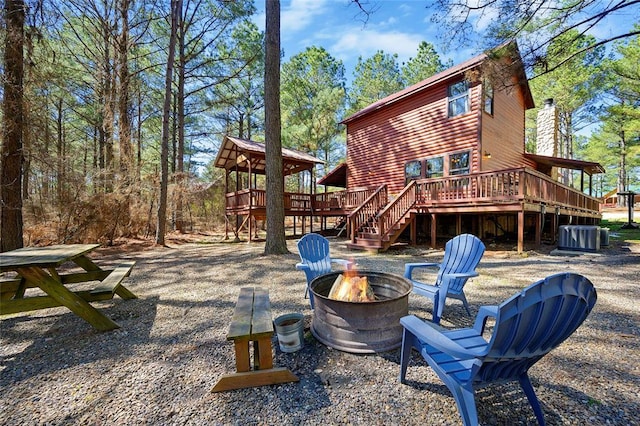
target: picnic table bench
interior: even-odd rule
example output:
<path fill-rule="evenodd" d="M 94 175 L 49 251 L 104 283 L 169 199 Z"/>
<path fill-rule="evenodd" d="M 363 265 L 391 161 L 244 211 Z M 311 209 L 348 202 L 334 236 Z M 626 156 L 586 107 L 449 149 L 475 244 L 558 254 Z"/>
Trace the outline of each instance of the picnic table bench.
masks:
<path fill-rule="evenodd" d="M 126 261 L 112 269 L 104 269 L 92 261 L 87 255 L 98 247 L 98 244 L 72 244 L 43 247 L 28 247 L 2 253 L 0 257 L 0 273 L 15 273 L 14 277 L 0 278 L 0 315 L 24 312 L 60 306 L 65 306 L 99 330 L 103 331 L 112 330 L 120 326 L 88 303 L 90 302 L 113 299 L 115 293 L 123 299 L 134 299 L 138 297 L 121 283 L 129 276 L 135 264 L 135 261 Z M 70 284 L 98 282 L 95 287 L 88 290 L 73 291 L 69 289 Z M 82 272 L 61 273 L 58 267 L 70 261 L 82 270 Z M 26 289 L 39 287 L 46 295 L 25 295 Z"/>
<path fill-rule="evenodd" d="M 238 299 L 226 339 L 234 343 L 236 367 L 236 373 L 223 375 L 211 391 L 216 392 L 251 387 L 299 381 L 298 377 L 285 368 L 274 368 L 273 363 L 271 339 L 274 331 L 270 308 L 268 291 L 262 288 L 242 287 Z M 250 342 L 253 349 L 253 370 L 251 363 Z"/>

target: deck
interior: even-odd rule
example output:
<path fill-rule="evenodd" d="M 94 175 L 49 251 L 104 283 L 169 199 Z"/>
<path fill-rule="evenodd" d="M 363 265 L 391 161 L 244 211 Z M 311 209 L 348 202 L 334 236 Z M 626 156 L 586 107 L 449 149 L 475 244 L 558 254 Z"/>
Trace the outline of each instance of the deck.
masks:
<path fill-rule="evenodd" d="M 546 214 L 554 217 L 585 218 L 589 220 L 601 220 L 599 208 L 600 200 L 554 180 L 548 176 L 529 168 L 516 168 L 504 170 L 413 181 L 399 194 L 388 195 L 385 185 L 379 188 L 362 188 L 317 194 L 285 193 L 285 216 L 317 217 L 342 216 L 348 219 L 352 243 L 357 244 L 359 232 L 362 241 L 372 237 L 380 240 L 380 248 L 393 241 L 415 215 L 429 215 L 432 219 L 432 242 L 435 242 L 437 215 L 446 215 L 508 213 L 517 215 L 518 248 L 522 250 L 524 235 L 524 214 L 538 214 L 543 222 Z M 248 189 L 227 194 L 226 214 L 262 218 L 266 215 L 266 191 L 257 189 Z M 540 241 L 539 233 L 536 237 L 536 244 Z"/>

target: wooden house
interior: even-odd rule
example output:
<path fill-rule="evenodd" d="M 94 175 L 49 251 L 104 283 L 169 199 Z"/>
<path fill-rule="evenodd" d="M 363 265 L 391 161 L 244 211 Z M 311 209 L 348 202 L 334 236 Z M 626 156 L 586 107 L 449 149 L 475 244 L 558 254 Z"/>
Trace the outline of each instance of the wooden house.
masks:
<path fill-rule="evenodd" d="M 585 176 L 605 172 L 600 164 L 525 152 L 525 110 L 535 107 L 516 44 L 511 42 L 490 55 L 482 54 L 372 104 L 342 121 L 347 126 L 347 159 L 343 165 L 347 191 L 356 188 L 377 188 L 366 202 L 349 212 L 350 246 L 354 248 L 386 249 L 403 235 L 414 243 L 422 239 L 435 247 L 438 239 L 444 240 L 465 231 L 485 239 L 510 238 L 517 242 L 518 251 L 523 251 L 525 238 L 539 245 L 544 235 L 554 241 L 558 225 L 566 223 L 594 223 L 600 220 L 599 200 L 585 193 Z M 559 168 L 579 170 L 581 191 L 559 183 L 555 177 Z M 321 184 L 339 184 L 334 181 L 320 180 Z M 501 77 L 497 80 L 495 71 L 499 68 Z"/>
<path fill-rule="evenodd" d="M 482 54 L 370 105 L 344 120 L 347 134 L 347 160 L 316 183 L 328 187 L 340 187 L 344 190 L 304 194 L 285 194 L 285 214 L 310 218 L 310 224 L 320 219 L 320 231 L 324 231 L 327 218 L 336 218 L 347 224 L 351 248 L 385 250 L 398 241 L 413 243 L 426 242 L 433 247 L 464 231 L 486 240 L 511 240 L 516 242 L 518 251 L 524 251 L 525 241 L 540 244 L 543 239 L 555 241 L 558 227 L 563 224 L 595 224 L 600 220 L 599 199 L 591 196 L 591 175 L 605 171 L 598 163 L 556 157 L 553 138 L 558 134 L 553 123 L 537 133 L 552 141 L 543 141 L 535 154 L 525 152 L 525 111 L 535 106 L 516 45 L 512 43 L 502 47 L 490 55 Z M 228 137 L 216 160 L 216 166 L 226 168 L 228 177 L 233 171 L 251 174 L 264 172 L 264 145 Z M 264 191 L 257 189 L 250 176 L 248 187 L 237 186 L 227 193 L 227 217 L 235 216 L 237 224 L 265 214 Z M 284 175 L 312 169 L 320 160 L 302 153 L 283 150 Z M 557 178 L 559 169 L 580 170 L 579 190 L 559 182 Z M 551 104 L 540 111 L 553 118 L 554 111 Z M 235 225 L 236 236 L 241 226 Z"/>

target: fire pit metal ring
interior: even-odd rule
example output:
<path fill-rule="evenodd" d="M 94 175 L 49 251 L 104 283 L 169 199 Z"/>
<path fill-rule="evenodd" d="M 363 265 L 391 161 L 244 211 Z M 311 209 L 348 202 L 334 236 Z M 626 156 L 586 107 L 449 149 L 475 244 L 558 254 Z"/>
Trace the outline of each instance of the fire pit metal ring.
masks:
<path fill-rule="evenodd" d="M 408 296 L 412 289 L 412 283 L 403 277 L 386 273 L 367 271 L 358 271 L 357 276 L 366 276 L 378 300 L 371 302 L 348 302 L 330 299 L 327 297 L 332 286 L 340 272 L 326 274 L 315 278 L 310 285 L 315 303 L 311 331 L 315 338 L 327 346 L 350 353 L 374 353 L 390 351 L 400 346 L 402 339 L 402 327 L 399 322 L 400 318 L 408 314 Z"/>

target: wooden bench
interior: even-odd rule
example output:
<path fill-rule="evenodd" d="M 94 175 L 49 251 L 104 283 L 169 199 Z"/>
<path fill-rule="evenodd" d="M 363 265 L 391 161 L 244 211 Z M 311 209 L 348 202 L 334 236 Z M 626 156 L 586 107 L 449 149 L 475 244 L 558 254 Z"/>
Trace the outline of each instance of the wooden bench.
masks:
<path fill-rule="evenodd" d="M 0 300 L 6 300 L 11 299 L 15 295 L 18 290 L 22 289 L 22 293 L 24 293 L 24 284 L 22 279 L 18 278 L 10 278 L 6 279 L 0 279 Z"/>
<path fill-rule="evenodd" d="M 224 375 L 215 385 L 211 392 L 216 392 L 251 387 L 299 381 L 298 377 L 285 368 L 273 368 L 273 362 L 271 341 L 274 331 L 271 315 L 268 291 L 260 288 L 246 287 L 241 289 L 227 337 L 228 341 L 233 341 L 235 350 L 236 373 Z M 253 348 L 253 370 L 251 365 L 250 341 Z"/>
<path fill-rule="evenodd" d="M 125 287 L 121 285 L 123 280 L 130 275 L 131 271 L 135 265 L 136 261 L 128 261 L 119 265 L 114 269 L 102 280 L 98 286 L 89 292 L 92 296 L 106 295 L 110 294 L 112 298 L 114 294 L 118 294 L 123 299 L 135 299 L 138 297 Z"/>

